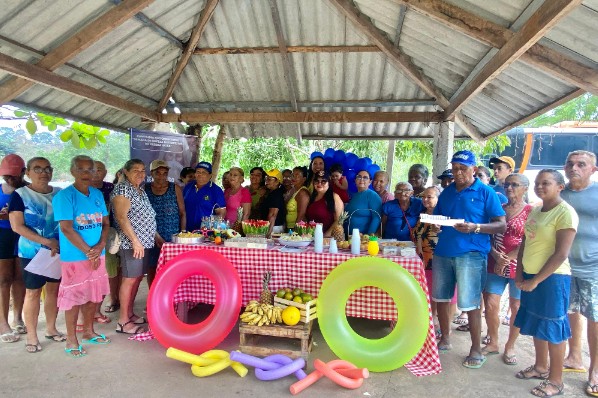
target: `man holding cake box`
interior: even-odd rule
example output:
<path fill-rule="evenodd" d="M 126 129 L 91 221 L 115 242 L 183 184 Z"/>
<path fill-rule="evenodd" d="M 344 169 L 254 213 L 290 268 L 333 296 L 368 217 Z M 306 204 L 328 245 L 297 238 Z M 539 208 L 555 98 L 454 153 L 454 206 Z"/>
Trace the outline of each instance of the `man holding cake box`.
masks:
<path fill-rule="evenodd" d="M 492 234 L 504 232 L 506 228 L 505 215 L 496 192 L 476 178 L 476 157 L 472 152 L 465 150 L 454 153 L 451 162 L 454 180 L 440 195 L 433 214 L 463 220 L 451 226 L 437 227 L 440 232 L 432 263 L 433 271 L 432 299 L 437 303 L 438 316 L 442 334 L 442 338 L 438 346 L 441 351 L 451 350 L 449 328 L 450 316 L 449 312 L 450 302 L 458 285 L 457 299 L 459 308 L 468 314 L 472 344 L 468 355 L 463 362 L 463 366 L 475 369 L 480 368 L 486 360 L 481 350 L 481 314 L 480 310 L 481 296 L 485 284 L 487 264 L 487 256 L 491 248 L 490 239 Z"/>

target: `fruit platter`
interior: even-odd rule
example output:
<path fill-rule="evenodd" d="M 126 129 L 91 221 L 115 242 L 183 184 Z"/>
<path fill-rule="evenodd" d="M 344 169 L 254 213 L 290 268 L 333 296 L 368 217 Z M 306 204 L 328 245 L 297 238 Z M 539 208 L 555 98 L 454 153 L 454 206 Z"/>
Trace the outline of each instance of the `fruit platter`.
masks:
<path fill-rule="evenodd" d="M 293 229 L 296 234 L 301 235 L 309 235 L 313 236 L 315 231 L 316 226 L 316 222 L 314 221 L 307 222 L 303 221 L 298 221 Z"/>
<path fill-rule="evenodd" d="M 243 234 L 248 237 L 265 237 L 269 229 L 270 223 L 269 221 L 259 220 L 248 220 L 242 222 L 242 226 Z"/>
<path fill-rule="evenodd" d="M 308 234 L 304 235 L 300 235 L 295 233 L 288 235 L 282 235 L 278 240 L 279 244 L 286 246 L 293 247 L 307 247 L 313 240 L 313 236 Z"/>
<path fill-rule="evenodd" d="M 182 244 L 197 244 L 201 243 L 205 239 L 203 233 L 182 231 L 177 234 L 172 235 L 172 242 Z"/>

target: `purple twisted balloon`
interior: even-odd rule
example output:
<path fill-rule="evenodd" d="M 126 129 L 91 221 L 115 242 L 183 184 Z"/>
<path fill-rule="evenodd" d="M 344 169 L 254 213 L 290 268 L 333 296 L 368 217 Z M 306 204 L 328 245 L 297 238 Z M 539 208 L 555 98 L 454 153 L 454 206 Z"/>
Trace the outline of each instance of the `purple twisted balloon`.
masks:
<path fill-rule="evenodd" d="M 306 373 L 302 370 L 305 365 L 305 360 L 301 358 L 293 360 L 285 355 L 277 354 L 268 356 L 262 359 L 257 357 L 245 354 L 234 350 L 230 355 L 230 360 L 254 367 L 256 376 L 259 380 L 266 381 L 278 379 L 294 373 L 299 381 L 306 377 Z"/>

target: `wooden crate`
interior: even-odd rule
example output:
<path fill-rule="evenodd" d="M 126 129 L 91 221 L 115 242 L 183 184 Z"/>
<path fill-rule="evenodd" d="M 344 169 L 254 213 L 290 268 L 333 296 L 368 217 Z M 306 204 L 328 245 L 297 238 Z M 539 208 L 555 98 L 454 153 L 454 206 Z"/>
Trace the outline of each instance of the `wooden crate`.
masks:
<path fill-rule="evenodd" d="M 259 326 L 240 323 L 239 329 L 240 335 L 240 351 L 247 354 L 263 357 L 275 354 L 280 354 L 288 356 L 293 359 L 301 357 L 307 361 L 312 347 L 312 330 L 313 322 L 310 322 L 293 326 L 279 325 Z"/>
<path fill-rule="evenodd" d="M 279 307 L 285 308 L 290 305 L 299 309 L 301 315 L 300 322 L 307 323 L 317 318 L 317 313 L 316 309 L 317 299 L 312 300 L 305 303 L 299 303 L 274 296 L 274 306 Z"/>

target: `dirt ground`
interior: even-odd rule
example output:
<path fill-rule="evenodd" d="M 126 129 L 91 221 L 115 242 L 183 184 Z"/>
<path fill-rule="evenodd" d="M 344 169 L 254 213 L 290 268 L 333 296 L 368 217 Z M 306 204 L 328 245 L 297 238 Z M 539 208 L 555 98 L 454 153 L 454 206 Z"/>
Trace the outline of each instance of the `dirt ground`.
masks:
<path fill-rule="evenodd" d="M 89 354 L 82 358 L 71 358 L 64 353 L 64 344 L 52 342 L 44 338 L 45 330 L 44 316 L 40 316 L 38 331 L 43 350 L 35 354 L 25 353 L 24 340 L 10 344 L 0 344 L 0 397 L 170 397 L 244 397 L 290 396 L 289 386 L 296 380 L 292 377 L 268 382 L 259 381 L 251 370 L 245 378 L 241 378 L 230 369 L 206 378 L 198 378 L 192 375 L 189 365 L 166 358 L 165 349 L 155 340 L 144 342 L 129 341 L 126 336 L 115 333 L 117 313 L 108 315 L 114 320 L 109 324 L 97 326 L 97 331 L 106 334 L 113 342 L 105 346 L 94 345 L 85 347 Z M 346 390 L 324 378 L 298 395 L 305 397 L 320 397 L 324 396 L 345 397 L 369 396 L 376 397 L 531 397 L 529 390 L 538 384 L 537 380 L 519 380 L 514 377 L 515 372 L 532 364 L 534 352 L 531 337 L 521 337 L 517 344 L 518 366 L 506 366 L 499 355 L 490 356 L 482 368 L 477 370 L 466 369 L 461 364 L 469 348 L 469 333 L 454 331 L 452 337 L 454 350 L 441 355 L 443 371 L 438 375 L 417 378 L 404 368 L 384 373 L 371 373 L 358 390 Z M 316 325 L 314 333 L 314 345 L 307 368 L 308 372 L 313 370 L 313 360 L 317 358 L 326 361 L 337 359 L 327 346 Z M 568 373 L 564 376 L 566 397 L 585 397 L 584 386 L 588 374 Z M 388 333 L 388 322 L 357 319 L 351 321 L 357 331 L 365 336 Z M 237 349 L 240 340 L 237 327 L 218 348 L 229 351 Z M 142 315 L 148 291 L 144 282 L 138 296 L 136 312 Z M 507 326 L 500 326 L 501 344 L 506 340 Z M 59 330 L 64 331 L 64 316 L 61 312 L 58 321 Z M 585 365 L 589 366 L 587 345 L 584 345 Z M 191 314 L 191 319 L 202 315 L 200 307 Z"/>

